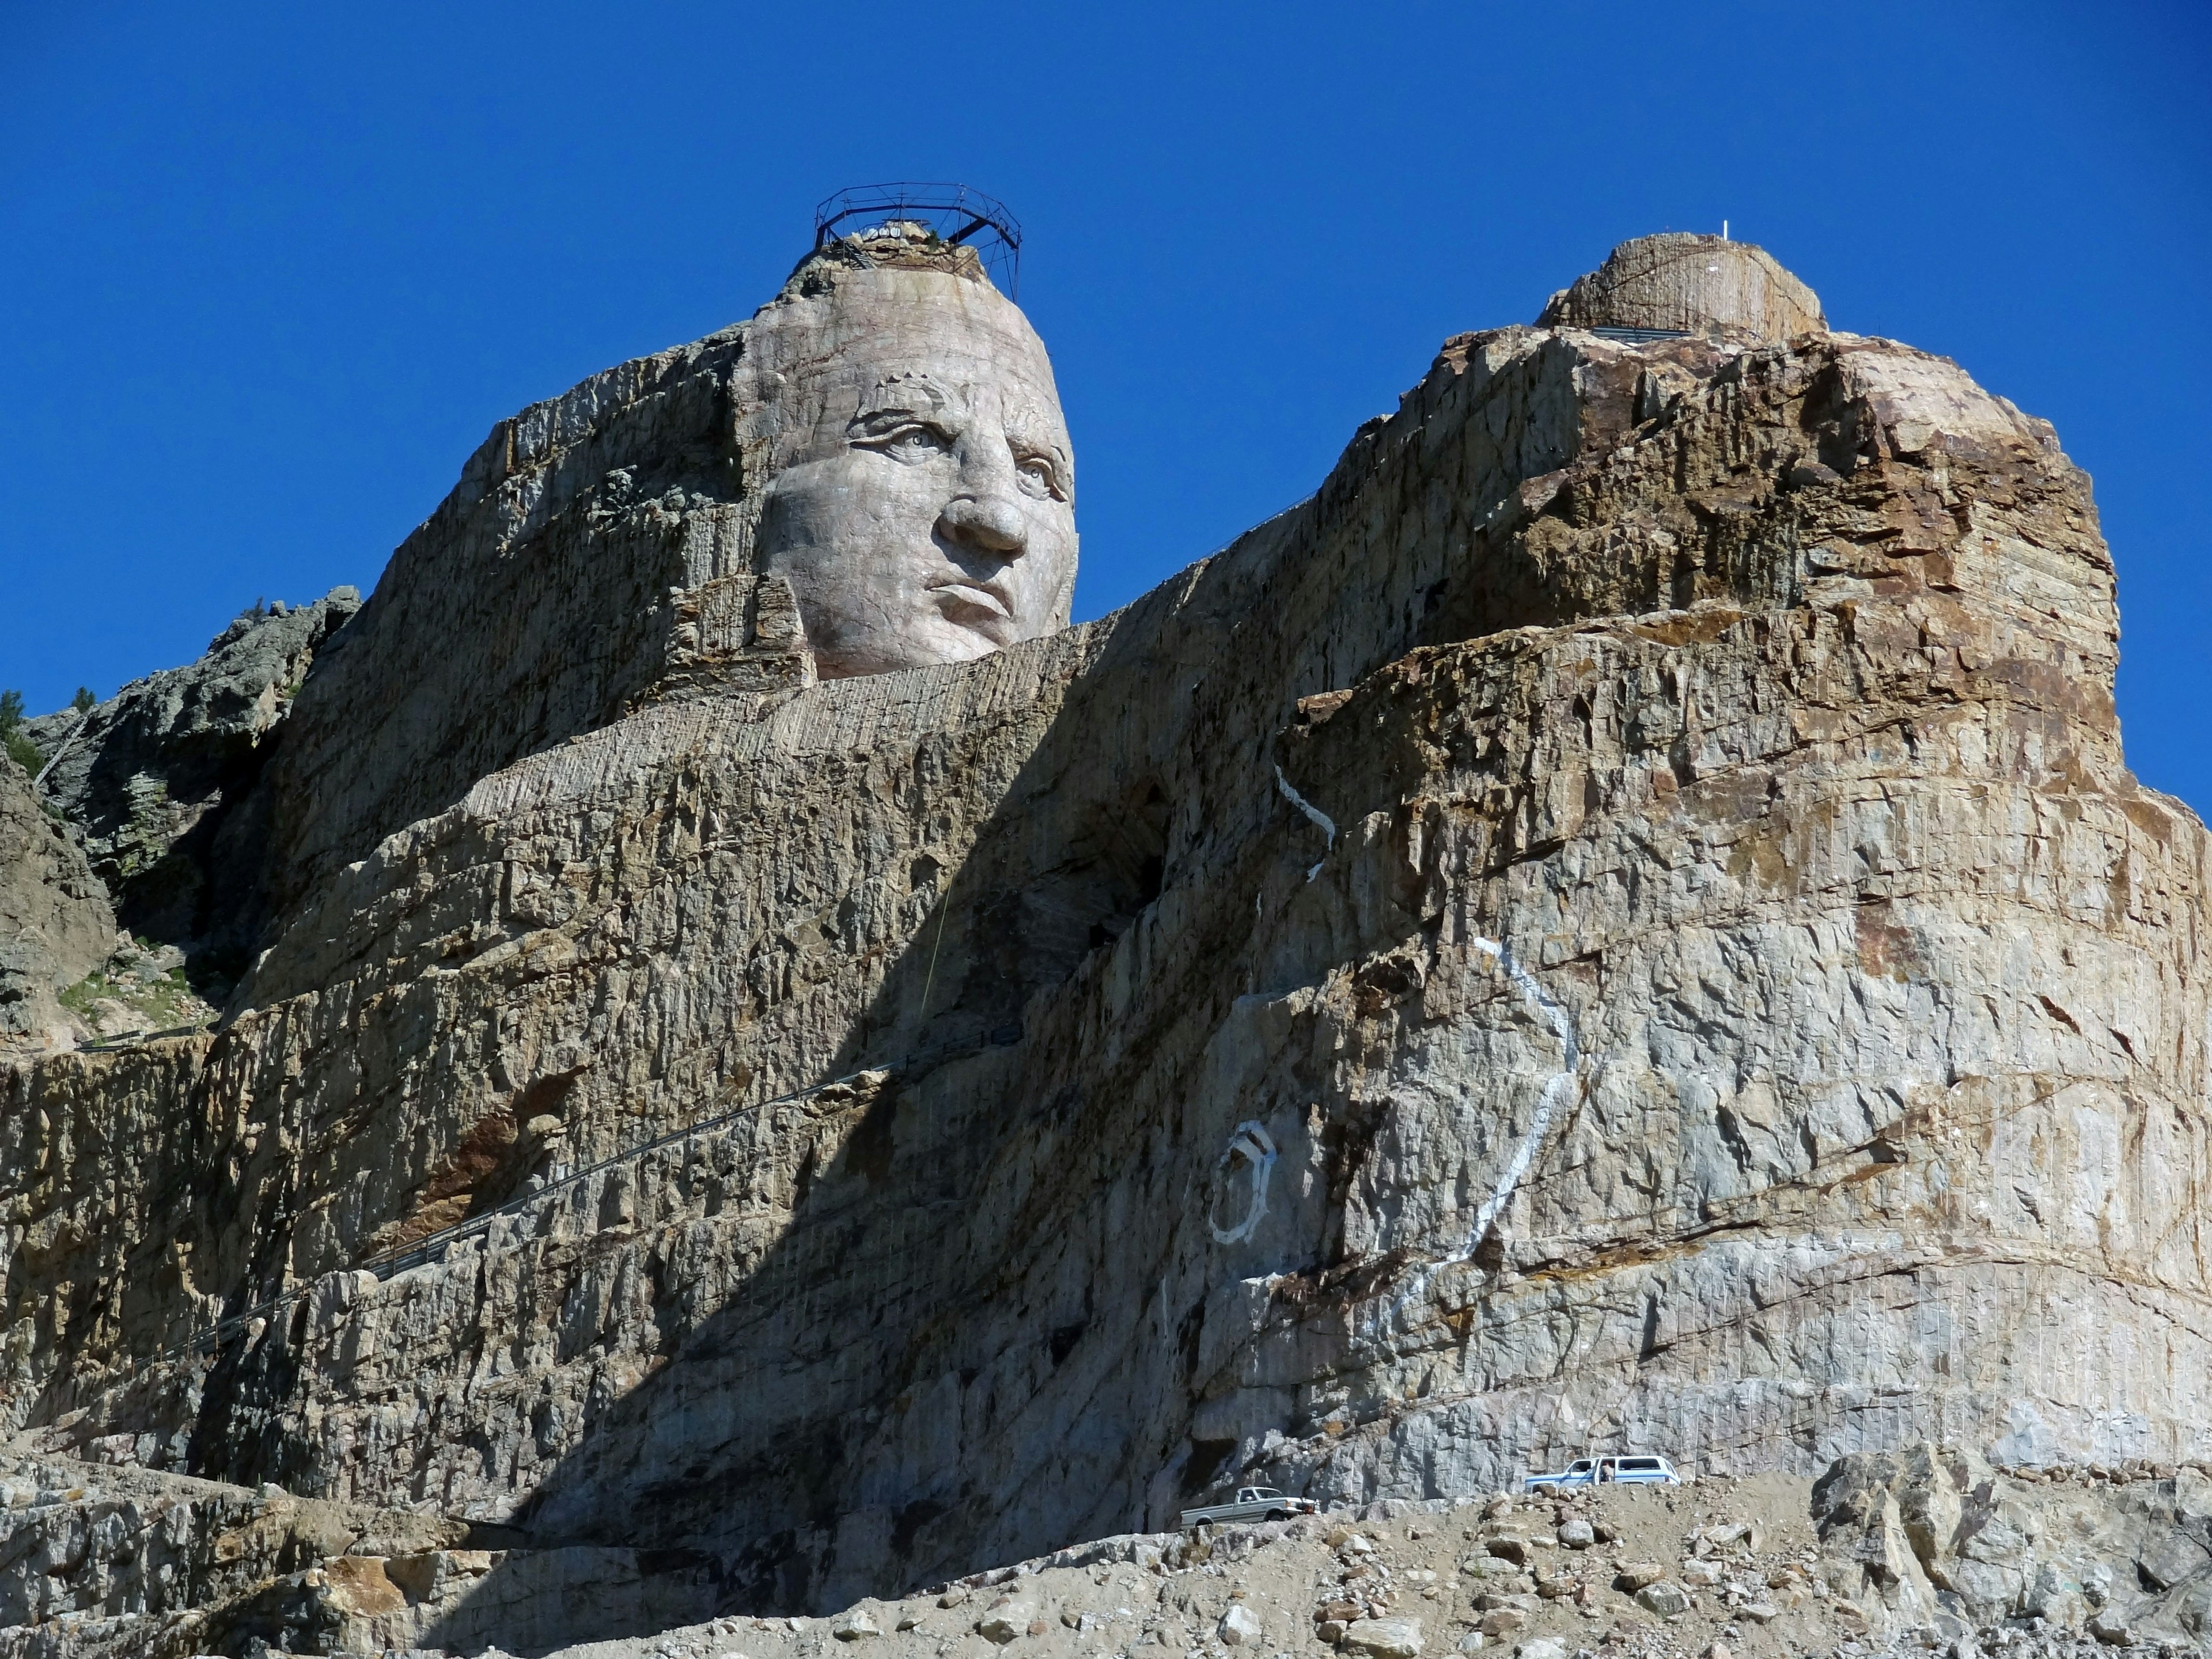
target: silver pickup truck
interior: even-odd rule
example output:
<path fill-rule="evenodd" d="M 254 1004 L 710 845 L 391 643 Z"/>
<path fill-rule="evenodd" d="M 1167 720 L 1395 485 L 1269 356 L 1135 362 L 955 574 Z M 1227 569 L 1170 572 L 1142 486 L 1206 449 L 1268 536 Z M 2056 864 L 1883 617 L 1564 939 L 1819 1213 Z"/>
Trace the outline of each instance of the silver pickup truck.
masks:
<path fill-rule="evenodd" d="M 1310 1500 L 1286 1497 L 1273 1487 L 1249 1486 L 1237 1490 L 1233 1501 L 1182 1510 L 1181 1525 L 1187 1528 L 1210 1522 L 1215 1523 L 1277 1520 L 1317 1512 L 1317 1505 Z"/>

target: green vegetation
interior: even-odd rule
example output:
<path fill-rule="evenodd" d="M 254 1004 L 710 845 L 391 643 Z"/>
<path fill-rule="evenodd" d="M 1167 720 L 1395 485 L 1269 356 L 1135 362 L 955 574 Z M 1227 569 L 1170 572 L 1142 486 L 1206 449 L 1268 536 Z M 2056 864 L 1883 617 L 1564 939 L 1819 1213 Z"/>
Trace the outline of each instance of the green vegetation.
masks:
<path fill-rule="evenodd" d="M 94 1019 L 94 1006 L 96 1002 L 112 994 L 112 988 L 104 975 L 96 971 L 58 994 L 58 1000 L 63 1006 L 88 1022 Z"/>
<path fill-rule="evenodd" d="M 0 690 L 0 744 L 4 744 L 8 755 L 27 773 L 35 775 L 46 763 L 44 755 L 21 729 L 23 717 L 23 696 L 18 690 Z"/>
<path fill-rule="evenodd" d="M 59 1003 L 86 1023 L 97 1027 L 100 1003 L 119 1004 L 150 1030 L 165 1030 L 191 1022 L 204 1012 L 188 983 L 185 969 L 180 965 L 155 978 L 141 978 L 128 974 L 113 979 L 98 970 L 59 994 Z"/>
<path fill-rule="evenodd" d="M 97 700 L 95 695 L 88 687 L 80 686 L 74 696 L 71 704 L 72 708 L 81 714 L 88 712 L 96 705 Z"/>

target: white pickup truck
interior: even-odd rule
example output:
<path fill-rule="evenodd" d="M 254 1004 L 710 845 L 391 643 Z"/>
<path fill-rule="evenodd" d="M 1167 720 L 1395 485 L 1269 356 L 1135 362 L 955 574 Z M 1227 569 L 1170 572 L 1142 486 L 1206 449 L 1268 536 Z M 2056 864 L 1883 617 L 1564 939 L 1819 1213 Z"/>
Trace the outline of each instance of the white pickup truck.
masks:
<path fill-rule="evenodd" d="M 1237 1490 L 1233 1501 L 1182 1510 L 1181 1525 L 1187 1528 L 1210 1522 L 1215 1523 L 1277 1520 L 1317 1512 L 1317 1505 L 1310 1500 L 1286 1497 L 1273 1487 L 1249 1486 Z"/>

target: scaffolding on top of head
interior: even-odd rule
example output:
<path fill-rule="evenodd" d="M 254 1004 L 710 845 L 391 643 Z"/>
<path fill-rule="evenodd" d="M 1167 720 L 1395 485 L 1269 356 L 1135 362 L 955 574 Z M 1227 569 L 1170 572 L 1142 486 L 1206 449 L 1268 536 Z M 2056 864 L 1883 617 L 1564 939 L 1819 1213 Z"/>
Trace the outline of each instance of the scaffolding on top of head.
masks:
<path fill-rule="evenodd" d="M 1001 202 L 963 185 L 903 181 L 849 187 L 825 199 L 816 209 L 814 246 L 819 251 L 842 235 L 894 220 L 922 223 L 946 244 L 974 246 L 994 281 L 1012 299 L 1018 299 L 1020 224 Z"/>

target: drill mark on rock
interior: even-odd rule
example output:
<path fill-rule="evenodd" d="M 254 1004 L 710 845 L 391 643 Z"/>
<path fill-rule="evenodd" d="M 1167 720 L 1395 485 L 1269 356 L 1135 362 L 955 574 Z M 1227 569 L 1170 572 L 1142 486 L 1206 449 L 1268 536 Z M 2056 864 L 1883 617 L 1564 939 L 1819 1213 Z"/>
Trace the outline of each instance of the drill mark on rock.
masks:
<path fill-rule="evenodd" d="M 1274 769 L 1279 787 L 1284 797 L 1323 831 L 1327 838 L 1322 859 L 1310 868 L 1306 878 L 1309 883 L 1318 876 L 1327 855 L 1333 848 L 1338 830 L 1332 819 L 1304 798 L 1288 781 L 1278 763 Z"/>
<path fill-rule="evenodd" d="M 1246 1215 L 1236 1227 L 1225 1231 L 1209 1218 L 1209 1226 L 1215 1242 L 1223 1244 L 1240 1243 L 1251 1237 L 1266 1212 L 1266 1194 L 1269 1176 L 1279 1155 L 1277 1147 L 1263 1127 L 1256 1121 L 1247 1121 L 1238 1125 L 1217 1164 L 1217 1172 L 1228 1176 L 1234 1163 L 1241 1159 L 1249 1170 L 1250 1193 Z"/>

